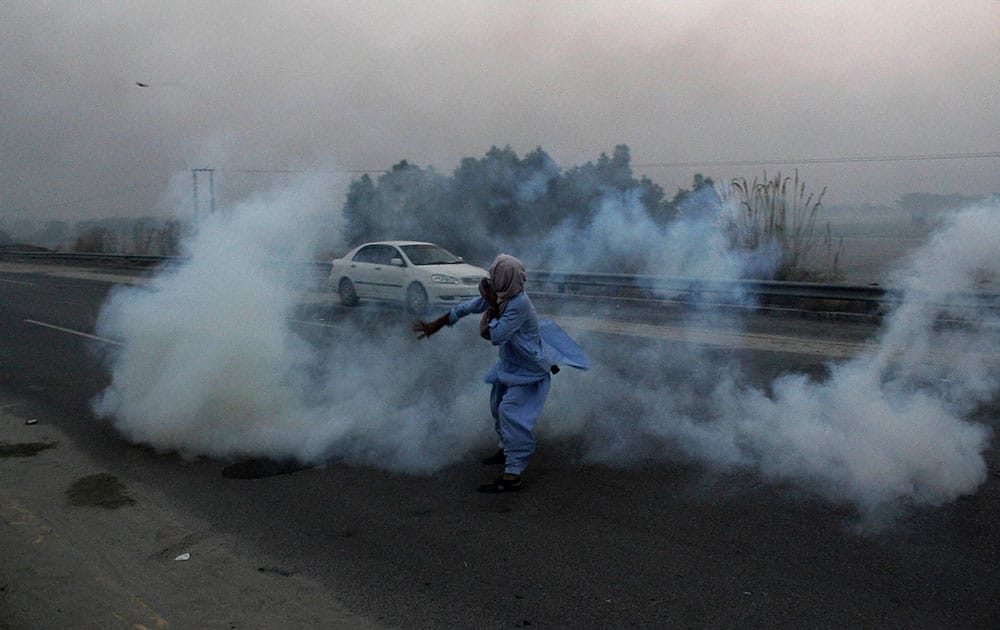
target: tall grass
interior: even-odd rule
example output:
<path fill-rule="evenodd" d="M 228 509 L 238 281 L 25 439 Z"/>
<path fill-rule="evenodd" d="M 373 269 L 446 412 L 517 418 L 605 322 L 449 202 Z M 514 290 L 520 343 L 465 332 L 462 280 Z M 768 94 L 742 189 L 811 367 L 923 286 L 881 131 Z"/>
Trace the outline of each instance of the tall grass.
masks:
<path fill-rule="evenodd" d="M 779 173 L 769 180 L 765 171 L 763 178 L 749 182 L 744 178 L 734 178 L 730 184 L 728 193 L 722 196 L 728 200 L 737 201 L 737 211 L 727 228 L 731 246 L 746 251 L 759 251 L 763 248 L 777 247 L 781 257 L 773 276 L 777 280 L 836 280 L 840 278 L 838 266 L 843 247 L 842 239 L 835 245 L 827 221 L 823 236 L 817 237 L 815 233 L 817 220 L 826 187 L 818 194 L 808 192 L 796 169 L 794 176 L 784 177 Z"/>

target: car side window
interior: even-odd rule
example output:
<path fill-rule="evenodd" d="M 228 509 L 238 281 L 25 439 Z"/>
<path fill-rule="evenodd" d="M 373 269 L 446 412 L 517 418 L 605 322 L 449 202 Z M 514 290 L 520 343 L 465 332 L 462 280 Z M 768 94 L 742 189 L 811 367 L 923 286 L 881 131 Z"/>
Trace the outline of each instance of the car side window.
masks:
<path fill-rule="evenodd" d="M 376 261 L 378 246 L 366 246 L 358 251 L 352 259 L 352 262 L 363 263 L 372 263 Z"/>
<path fill-rule="evenodd" d="M 388 256 L 387 264 L 391 264 L 392 258 L 398 258 L 403 262 L 402 266 L 405 267 L 407 266 L 405 259 L 397 248 L 389 246 L 388 249 L 389 249 Z"/>
<path fill-rule="evenodd" d="M 394 251 L 392 247 L 384 245 L 378 247 L 374 262 L 381 265 L 389 266 Z"/>

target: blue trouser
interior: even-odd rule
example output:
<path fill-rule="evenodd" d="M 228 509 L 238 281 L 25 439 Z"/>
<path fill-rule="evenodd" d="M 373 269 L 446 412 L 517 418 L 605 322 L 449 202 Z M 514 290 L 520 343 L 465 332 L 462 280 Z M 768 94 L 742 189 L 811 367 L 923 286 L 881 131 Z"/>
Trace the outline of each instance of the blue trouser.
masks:
<path fill-rule="evenodd" d="M 533 429 L 546 399 L 552 378 L 547 375 L 541 380 L 521 385 L 505 385 L 497 381 L 493 383 L 490 398 L 491 412 L 495 420 L 495 427 L 501 441 L 506 460 L 504 473 L 521 474 L 526 467 L 535 447 Z"/>

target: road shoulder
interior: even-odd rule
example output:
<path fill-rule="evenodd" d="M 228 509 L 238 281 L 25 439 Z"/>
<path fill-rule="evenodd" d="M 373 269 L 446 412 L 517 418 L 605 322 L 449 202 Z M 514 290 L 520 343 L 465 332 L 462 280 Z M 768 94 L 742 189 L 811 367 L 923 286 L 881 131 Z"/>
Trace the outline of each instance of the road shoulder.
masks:
<path fill-rule="evenodd" d="M 371 620 L 351 614 L 320 584 L 304 576 L 283 571 L 276 560 L 240 552 L 237 542 L 211 531 L 207 524 L 169 505 L 166 497 L 144 484 L 111 475 L 83 453 L 50 419 L 33 415 L 31 403 L 0 395 L 0 532 L 0 628 L 42 627 L 125 628 L 213 627 L 218 628 L 332 627 L 377 628 Z"/>

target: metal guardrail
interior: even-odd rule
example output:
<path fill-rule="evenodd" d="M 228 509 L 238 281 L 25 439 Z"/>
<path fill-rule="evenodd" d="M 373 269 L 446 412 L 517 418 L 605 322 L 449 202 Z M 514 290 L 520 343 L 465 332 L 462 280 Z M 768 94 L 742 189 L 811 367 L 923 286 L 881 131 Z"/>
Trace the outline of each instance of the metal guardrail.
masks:
<path fill-rule="evenodd" d="M 838 301 L 844 310 L 859 312 L 873 312 L 890 299 L 890 292 L 880 287 L 751 280 L 713 280 L 605 273 L 585 273 L 532 270 L 531 278 L 538 291 L 569 299 L 586 297 L 703 303 L 707 302 L 750 305 L 778 305 L 791 302 L 813 301 L 812 310 L 824 310 L 823 302 Z M 183 262 L 184 257 L 39 251 L 0 251 L 0 259 L 44 261 L 54 263 L 71 263 L 105 266 L 148 268 Z M 311 274 L 324 279 L 330 268 L 330 262 L 306 261 L 278 261 L 278 264 L 309 268 Z M 832 311 L 829 303 L 824 308 Z"/>
<path fill-rule="evenodd" d="M 87 253 L 79 252 L 37 251 L 32 250 L 12 250 L 8 251 L 0 251 L 0 259 L 15 260 L 25 259 L 32 260 L 41 260 L 47 262 L 69 262 L 97 264 L 103 266 L 111 264 L 129 267 L 146 267 L 162 265 L 184 260 L 184 257 L 120 254 Z"/>
<path fill-rule="evenodd" d="M 606 273 L 586 273 L 533 270 L 530 275 L 536 291 L 551 297 L 570 299 L 629 299 L 653 302 L 681 302 L 689 304 L 724 304 L 742 306 L 766 306 L 818 311 L 834 311 L 877 315 L 901 299 L 897 292 L 877 285 L 853 285 L 754 280 L 717 280 Z M 83 263 L 103 267 L 110 266 L 148 268 L 183 262 L 185 257 L 40 251 L 0 251 L 0 260 L 30 260 L 57 263 Z M 330 268 L 330 262 L 312 261 L 274 261 L 278 264 L 308 269 L 317 284 L 322 285 Z M 969 305 L 987 303 L 1000 304 L 1000 296 L 992 294 L 967 296 Z"/>
<path fill-rule="evenodd" d="M 797 300 L 842 301 L 860 303 L 872 306 L 894 300 L 892 292 L 882 287 L 873 285 L 866 286 L 756 280 L 720 280 L 603 273 L 586 273 L 533 271 L 532 280 L 558 293 L 582 293 L 620 297 L 631 297 L 653 299 L 671 299 L 694 302 L 709 301 L 757 303 L 774 299 Z"/>
<path fill-rule="evenodd" d="M 156 267 L 184 262 L 188 258 L 181 256 L 167 256 L 70 252 L 36 251 L 0 251 L 0 259 L 15 260 L 23 259 L 48 262 L 69 263 L 86 263 L 102 267 L 110 265 L 114 266 L 139 268 Z M 313 267 L 316 273 L 329 272 L 330 263 L 314 261 L 277 261 L 278 264 L 298 266 Z"/>

